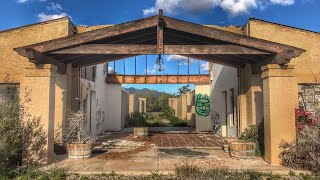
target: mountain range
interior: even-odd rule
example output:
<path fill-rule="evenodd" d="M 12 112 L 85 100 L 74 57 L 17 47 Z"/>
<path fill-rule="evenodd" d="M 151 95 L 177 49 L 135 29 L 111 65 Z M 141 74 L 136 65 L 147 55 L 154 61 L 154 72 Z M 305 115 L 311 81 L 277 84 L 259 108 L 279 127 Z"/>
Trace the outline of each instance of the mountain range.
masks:
<path fill-rule="evenodd" d="M 136 88 L 131 87 L 129 88 L 122 88 L 130 94 L 133 94 L 137 91 L 141 91 L 145 93 L 149 91 L 153 91 L 157 97 L 158 96 L 159 96 L 161 92 L 160 92 L 156 90 L 151 90 L 147 88 L 140 89 L 136 89 Z"/>

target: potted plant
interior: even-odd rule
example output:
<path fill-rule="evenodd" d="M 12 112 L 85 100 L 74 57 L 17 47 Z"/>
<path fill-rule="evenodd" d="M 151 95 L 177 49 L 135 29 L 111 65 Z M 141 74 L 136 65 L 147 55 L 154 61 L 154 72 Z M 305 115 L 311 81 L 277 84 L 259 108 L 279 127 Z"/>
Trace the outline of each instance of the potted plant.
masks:
<path fill-rule="evenodd" d="M 130 119 L 129 121 L 131 126 L 133 126 L 134 138 L 141 137 L 146 138 L 148 135 L 148 125 L 146 121 L 146 113 L 135 112 L 131 114 Z"/>
<path fill-rule="evenodd" d="M 91 157 L 92 153 L 93 143 L 94 143 L 96 139 L 93 135 L 89 135 L 86 131 L 87 118 L 86 117 L 85 113 L 81 111 L 79 111 L 75 113 L 71 113 L 70 117 L 68 118 L 69 124 L 69 133 L 65 136 L 65 140 L 67 143 L 68 158 L 75 159 L 80 159 L 87 158 Z"/>

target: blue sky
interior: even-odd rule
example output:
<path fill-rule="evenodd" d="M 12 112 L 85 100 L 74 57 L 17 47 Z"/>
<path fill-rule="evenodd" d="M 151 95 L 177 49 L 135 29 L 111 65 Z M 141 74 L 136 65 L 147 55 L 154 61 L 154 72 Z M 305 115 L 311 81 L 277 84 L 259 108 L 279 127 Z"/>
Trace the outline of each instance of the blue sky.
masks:
<path fill-rule="evenodd" d="M 247 22 L 248 18 L 253 17 L 269 21 L 296 27 L 319 32 L 320 30 L 320 0 L 115 0 L 35 0 L 1 0 L 0 5 L 0 31 L 42 21 L 65 16 L 71 17 L 72 22 L 76 25 L 116 24 L 141 18 L 152 15 L 157 12 L 159 8 L 164 9 L 164 14 L 176 18 L 201 24 L 210 24 L 226 26 L 231 25 L 242 26 Z M 180 73 L 186 73 L 185 60 L 175 56 L 163 56 L 166 72 L 168 74 L 177 72 L 177 59 L 181 59 Z M 181 86 L 156 85 L 136 85 L 137 88 L 147 87 L 149 88 L 174 92 Z M 155 56 L 148 56 L 148 73 L 158 73 L 153 65 L 153 61 L 158 57 Z M 207 73 L 205 62 L 200 62 L 201 69 L 201 73 Z M 133 60 L 126 60 L 126 66 L 130 67 Z M 140 56 L 138 61 L 144 64 L 144 56 Z M 133 68 L 126 68 L 127 73 L 133 73 Z M 197 61 L 192 60 L 191 66 L 197 66 Z M 143 74 L 145 65 L 138 72 Z M 120 61 L 116 63 L 120 68 L 122 62 Z M 122 67 L 116 71 L 121 71 Z"/>

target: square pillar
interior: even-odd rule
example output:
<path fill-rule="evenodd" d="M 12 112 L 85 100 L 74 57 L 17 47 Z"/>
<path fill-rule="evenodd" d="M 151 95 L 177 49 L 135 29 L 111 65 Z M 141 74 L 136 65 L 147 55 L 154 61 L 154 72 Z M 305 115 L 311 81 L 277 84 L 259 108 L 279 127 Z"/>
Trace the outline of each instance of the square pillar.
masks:
<path fill-rule="evenodd" d="M 212 131 L 211 109 L 211 101 L 210 97 L 211 93 L 210 89 L 210 85 L 195 85 L 195 111 L 196 115 L 195 116 L 196 126 L 196 130 L 199 131 Z"/>
<path fill-rule="evenodd" d="M 23 164 L 46 164 L 51 163 L 54 158 L 54 125 L 55 103 L 55 87 L 56 73 L 57 67 L 50 65 L 42 65 L 40 68 L 33 64 L 31 64 L 24 70 L 24 75 L 23 88 L 21 88 L 21 92 L 23 105 L 25 109 L 24 121 L 28 122 L 32 121 L 31 131 L 30 136 L 26 137 L 27 146 L 23 150 Z"/>
<path fill-rule="evenodd" d="M 281 66 L 273 64 L 270 64 L 262 67 L 263 91 L 264 117 L 264 132 L 265 154 L 265 161 L 273 165 L 276 165 L 280 164 L 281 160 L 279 157 L 281 150 L 278 146 L 284 141 L 289 142 L 293 142 L 296 137 L 295 120 L 295 116 L 294 109 L 297 104 L 298 88 L 294 74 L 294 67 L 290 65 L 286 66 Z"/>

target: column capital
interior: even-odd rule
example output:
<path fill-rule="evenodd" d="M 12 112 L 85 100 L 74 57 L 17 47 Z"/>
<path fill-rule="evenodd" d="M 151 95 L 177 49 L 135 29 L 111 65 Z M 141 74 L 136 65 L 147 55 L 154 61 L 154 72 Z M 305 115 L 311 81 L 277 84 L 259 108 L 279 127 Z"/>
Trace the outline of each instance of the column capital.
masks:
<path fill-rule="evenodd" d="M 273 64 L 269 64 L 265 66 L 264 66 L 261 68 L 262 72 L 261 78 L 263 79 L 271 77 L 294 77 L 294 66 L 292 65 L 281 65 Z"/>
<path fill-rule="evenodd" d="M 57 69 L 57 67 L 53 65 L 50 64 L 38 65 L 31 63 L 30 63 L 25 67 L 24 72 L 24 76 L 27 77 L 56 77 Z"/>

